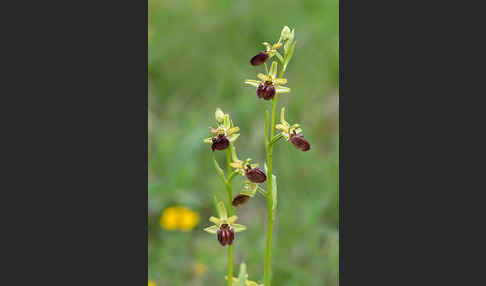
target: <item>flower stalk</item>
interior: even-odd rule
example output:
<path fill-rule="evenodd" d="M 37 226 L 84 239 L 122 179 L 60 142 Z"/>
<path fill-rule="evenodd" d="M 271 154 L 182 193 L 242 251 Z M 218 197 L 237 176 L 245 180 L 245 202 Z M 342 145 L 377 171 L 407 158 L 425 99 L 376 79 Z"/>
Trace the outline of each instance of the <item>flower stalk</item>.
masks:
<path fill-rule="evenodd" d="M 274 144 L 266 143 L 267 157 L 267 168 L 268 172 L 267 191 L 267 232 L 266 251 L 265 262 L 264 281 L 264 285 L 270 286 L 270 275 L 271 253 L 273 230 L 274 217 L 273 216 L 273 205 L 272 188 L 273 180 L 272 176 L 273 164 L 273 154 Z M 274 138 L 275 128 L 276 114 L 276 110 L 278 99 L 279 94 L 277 92 L 272 103 L 272 110 L 270 128 L 270 138 Z M 280 77 L 284 76 L 283 75 L 284 69 L 282 69 L 280 73 Z M 268 112 L 265 113 L 268 115 Z"/>
<path fill-rule="evenodd" d="M 227 150 L 227 174 L 228 180 L 226 184 L 228 196 L 228 200 L 229 216 L 233 216 L 232 195 L 232 178 L 234 178 L 233 173 L 232 175 L 231 159 L 231 155 L 232 145 L 230 142 L 230 146 Z M 233 246 L 232 244 L 228 246 L 228 277 L 233 277 Z M 232 279 L 228 279 L 228 286 L 232 286 Z"/>

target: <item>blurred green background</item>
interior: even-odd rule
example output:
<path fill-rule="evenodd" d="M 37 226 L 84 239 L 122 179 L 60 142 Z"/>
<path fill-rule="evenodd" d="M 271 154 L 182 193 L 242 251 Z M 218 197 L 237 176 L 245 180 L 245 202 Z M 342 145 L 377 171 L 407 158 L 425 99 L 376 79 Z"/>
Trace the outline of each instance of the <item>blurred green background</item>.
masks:
<path fill-rule="evenodd" d="M 263 140 L 264 110 L 271 107 L 271 102 L 260 100 L 256 97 L 255 88 L 244 86 L 244 79 L 256 79 L 256 74 L 264 70 L 263 66 L 254 67 L 249 64 L 249 59 L 263 49 L 262 41 L 276 42 L 284 25 L 296 30 L 296 46 L 293 58 L 285 74 L 293 93 L 280 96 L 278 110 L 286 105 L 286 119 L 291 123 L 300 123 L 311 146 L 310 152 L 301 152 L 283 139 L 276 147 L 274 153 L 274 172 L 278 179 L 278 205 L 272 256 L 273 266 L 272 286 L 301 285 L 338 285 L 338 220 L 338 164 L 339 142 L 338 119 L 339 37 L 338 30 L 339 0 L 270 1 L 242 0 L 149 0 L 149 193 L 149 280 L 156 286 L 201 285 L 216 286 L 225 284 L 227 248 L 220 246 L 215 236 L 201 231 L 211 223 L 206 219 L 215 214 L 213 196 L 226 200 L 225 190 L 214 169 L 210 147 L 201 141 L 210 135 L 208 127 L 215 126 L 214 111 L 220 106 L 242 130 L 236 145 L 240 159 L 250 157 L 262 165 L 265 159 Z M 266 200 L 258 194 L 245 205 L 235 209 L 241 223 L 247 225 L 248 230 L 237 234 L 235 241 L 235 270 L 242 260 L 248 264 L 249 279 L 262 283 L 263 279 L 266 231 Z M 159 223 L 163 211 L 172 206 L 183 206 L 199 214 L 200 220 L 195 228 L 186 232 L 165 230 Z M 234 180 L 234 193 L 244 184 L 240 177 Z M 220 164 L 224 166 L 225 152 L 215 151 Z"/>

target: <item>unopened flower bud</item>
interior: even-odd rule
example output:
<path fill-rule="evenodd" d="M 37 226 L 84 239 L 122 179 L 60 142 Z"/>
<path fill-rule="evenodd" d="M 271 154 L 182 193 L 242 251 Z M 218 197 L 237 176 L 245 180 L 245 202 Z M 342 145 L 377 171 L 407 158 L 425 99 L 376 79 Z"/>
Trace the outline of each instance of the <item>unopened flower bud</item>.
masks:
<path fill-rule="evenodd" d="M 263 51 L 261 51 L 250 60 L 251 65 L 255 66 L 263 64 L 269 57 L 269 54 Z"/>
<path fill-rule="evenodd" d="M 216 121 L 220 124 L 223 123 L 224 119 L 225 116 L 223 111 L 219 108 L 217 108 L 215 114 Z"/>
<path fill-rule="evenodd" d="M 291 31 L 289 27 L 288 26 L 284 26 L 284 27 L 281 32 L 281 39 L 285 41 L 289 39 L 291 35 Z"/>

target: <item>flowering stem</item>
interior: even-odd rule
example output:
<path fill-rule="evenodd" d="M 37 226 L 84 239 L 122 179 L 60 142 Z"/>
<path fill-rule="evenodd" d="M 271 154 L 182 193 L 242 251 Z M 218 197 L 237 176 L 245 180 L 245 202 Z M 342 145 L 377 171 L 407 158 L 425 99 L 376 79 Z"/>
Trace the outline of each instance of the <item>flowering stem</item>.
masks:
<path fill-rule="evenodd" d="M 276 93 L 272 101 L 272 109 L 270 131 L 270 137 L 273 142 L 271 144 L 266 142 L 267 160 L 267 215 L 267 232 L 266 255 L 265 265 L 264 280 L 265 280 L 264 285 L 266 286 L 270 286 L 270 274 L 271 254 L 271 250 L 273 230 L 274 217 L 273 216 L 273 207 L 272 186 L 273 182 L 272 177 L 272 166 L 274 142 L 275 125 L 276 117 L 276 111 L 278 100 L 279 93 Z M 282 78 L 285 71 L 282 67 L 278 78 Z M 266 135 L 268 136 L 268 131 Z"/>
<path fill-rule="evenodd" d="M 231 154 L 232 146 L 231 142 L 229 146 L 227 149 L 227 170 L 228 174 L 227 175 L 228 179 L 226 183 L 227 190 L 228 194 L 228 206 L 229 216 L 233 216 L 232 195 L 232 177 L 234 177 L 232 173 L 232 167 L 230 166 L 231 160 Z M 228 246 L 228 281 L 228 286 L 232 286 L 233 268 L 233 246 L 232 244 Z"/>
<path fill-rule="evenodd" d="M 266 249 L 265 272 L 265 281 L 264 286 L 270 286 L 270 273 L 271 253 L 271 249 L 273 229 L 273 224 L 274 220 L 273 215 L 272 181 L 272 168 L 273 150 L 274 144 L 268 146 L 267 151 L 267 210 L 267 238 Z M 274 98 L 272 104 L 272 109 L 270 131 L 270 138 L 274 137 L 275 122 L 276 116 L 276 108 L 278 100 L 278 92 Z"/>

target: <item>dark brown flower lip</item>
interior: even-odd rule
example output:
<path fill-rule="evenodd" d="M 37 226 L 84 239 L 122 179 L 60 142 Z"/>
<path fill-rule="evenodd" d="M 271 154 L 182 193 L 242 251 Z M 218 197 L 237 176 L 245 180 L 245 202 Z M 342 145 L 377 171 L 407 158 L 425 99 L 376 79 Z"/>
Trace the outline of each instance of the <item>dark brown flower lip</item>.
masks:
<path fill-rule="evenodd" d="M 250 196 L 242 194 L 239 194 L 233 199 L 232 204 L 233 206 L 237 206 L 245 204 L 250 198 Z"/>
<path fill-rule="evenodd" d="M 306 140 L 302 134 L 296 134 L 295 130 L 294 130 L 290 137 L 290 141 L 294 147 L 302 151 L 306 151 L 310 150 L 310 143 Z"/>
<path fill-rule="evenodd" d="M 227 245 L 231 245 L 234 239 L 234 230 L 227 225 L 228 224 L 223 224 L 217 232 L 217 238 L 221 245 L 223 246 Z"/>
<path fill-rule="evenodd" d="M 258 168 L 251 168 L 250 164 L 249 166 L 248 164 L 247 167 L 245 171 L 246 175 L 246 176 L 251 182 L 256 183 L 262 183 L 266 181 L 266 176 L 264 172 Z"/>
<path fill-rule="evenodd" d="M 226 136 L 219 134 L 217 138 L 212 137 L 212 143 L 211 148 L 214 153 L 214 150 L 224 150 L 228 148 L 230 143 Z"/>
<path fill-rule="evenodd" d="M 256 66 L 263 64 L 269 57 L 269 54 L 264 51 L 260 51 L 258 54 L 253 57 L 252 58 L 250 61 L 251 65 Z"/>
<path fill-rule="evenodd" d="M 265 83 L 258 86 L 256 91 L 257 95 L 258 98 L 262 98 L 265 100 L 272 100 L 274 97 L 276 93 L 276 90 L 272 82 L 268 81 L 265 81 Z"/>

